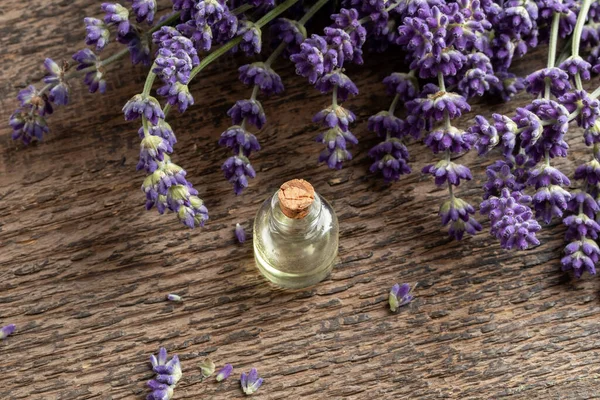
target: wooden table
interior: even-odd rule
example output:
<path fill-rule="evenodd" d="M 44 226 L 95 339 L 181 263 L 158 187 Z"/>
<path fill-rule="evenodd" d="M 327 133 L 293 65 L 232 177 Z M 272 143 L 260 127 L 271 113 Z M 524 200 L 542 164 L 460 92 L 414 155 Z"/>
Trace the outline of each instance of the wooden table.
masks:
<path fill-rule="evenodd" d="M 251 158 L 258 174 L 241 197 L 234 196 L 219 167 L 229 154 L 216 143 L 229 121 L 225 114 L 233 102 L 251 94 L 238 80 L 232 57 L 216 62 L 192 85 L 197 104 L 182 116 L 172 113 L 171 122 L 178 138 L 173 160 L 183 166 L 209 208 L 211 219 L 204 229 L 188 230 L 170 216 L 145 211 L 140 187 L 144 174 L 135 171 L 139 142 L 136 123 L 124 122 L 120 107 L 144 85 L 145 69 L 124 63 L 108 71 L 109 91 L 104 95 L 87 93 L 81 82 L 73 85 L 71 106 L 59 108 L 49 120 L 52 131 L 44 142 L 26 148 L 11 139 L 5 122 L 16 105 L 15 94 L 25 85 L 42 77 L 41 63 L 47 55 L 59 60 L 83 46 L 83 16 L 98 15 L 99 1 L 3 1 L 0 6 L 1 100 L 0 229 L 0 325 L 16 323 L 18 332 L 0 344 L 0 396 L 4 399 L 144 399 L 146 381 L 152 377 L 147 358 L 162 346 L 181 357 L 185 375 L 175 391 L 175 399 L 243 399 L 237 377 L 254 366 L 266 380 L 255 399 L 353 399 L 458 398 L 588 399 L 598 397 L 600 365 L 599 280 L 589 275 L 578 281 L 559 270 L 564 230 L 557 222 L 539 234 L 542 245 L 528 252 L 507 253 L 488 235 L 489 223 L 484 218 L 484 232 L 461 242 L 450 241 L 438 224 L 437 209 L 446 193 L 417 171 L 435 158 L 420 142 L 409 145 L 414 173 L 391 186 L 370 175 L 367 151 L 377 140 L 365 129 L 368 116 L 389 106 L 380 81 L 394 66 L 383 57 L 371 57 L 363 68 L 349 69 L 362 94 L 346 103 L 361 119 L 353 129 L 361 143 L 353 148 L 355 159 L 339 172 L 315 163 L 321 147 L 313 141 L 319 129 L 309 118 L 330 101 L 295 75 L 291 66 L 281 62 L 277 66 L 287 87 L 285 94 L 263 100 L 269 123 L 258 135 L 263 150 Z M 298 291 L 281 291 L 265 281 L 254 266 L 251 240 L 240 246 L 232 231 L 239 221 L 249 233 L 257 207 L 285 180 L 298 177 L 309 179 L 320 194 L 331 200 L 341 220 L 340 261 L 330 278 L 315 287 Z M 395 315 L 387 309 L 387 291 L 396 282 L 419 282 L 415 300 Z M 470 154 L 463 158 L 472 168 L 476 179 L 460 187 L 460 195 L 478 203 L 485 166 L 492 161 Z M 212 379 L 202 381 L 198 364 L 208 355 L 219 365 L 228 362 L 236 366 L 233 377 L 219 385 Z M 589 157 L 577 128 L 570 132 L 571 158 L 557 162 L 568 173 Z M 523 94 L 515 103 L 497 105 L 479 104 L 472 113 L 509 112 L 529 99 Z M 545 49 L 540 49 L 515 68 L 522 73 L 542 65 Z M 165 301 L 165 293 L 177 292 L 186 299 L 181 305 Z"/>

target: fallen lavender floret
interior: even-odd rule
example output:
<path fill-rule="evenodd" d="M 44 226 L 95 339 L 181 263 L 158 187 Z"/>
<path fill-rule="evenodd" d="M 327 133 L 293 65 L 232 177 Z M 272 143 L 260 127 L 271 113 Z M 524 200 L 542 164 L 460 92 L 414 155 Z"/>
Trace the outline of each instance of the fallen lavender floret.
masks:
<path fill-rule="evenodd" d="M 393 312 L 397 311 L 398 308 L 403 306 L 411 302 L 413 298 L 412 292 L 409 283 L 403 283 L 402 285 L 396 284 L 393 285 L 389 294 L 388 303 L 389 301 L 390 310 Z"/>
<path fill-rule="evenodd" d="M 183 300 L 184 299 L 180 296 L 175 294 L 172 294 L 171 293 L 167 295 L 167 300 L 174 302 L 182 302 Z"/>
<path fill-rule="evenodd" d="M 263 379 L 258 377 L 258 372 L 256 368 L 252 368 L 248 374 L 242 372 L 240 379 L 242 389 L 246 395 L 251 395 L 257 391 L 263 383 Z"/>
<path fill-rule="evenodd" d="M 239 242 L 240 243 L 244 243 L 246 239 L 246 235 L 243 227 L 238 223 L 237 222 L 235 229 L 235 233 L 236 237 Z"/>
<path fill-rule="evenodd" d="M 214 373 L 215 369 L 215 365 L 213 361 L 209 358 L 206 358 L 200 365 L 201 372 L 203 377 L 206 378 L 210 376 Z"/>
<path fill-rule="evenodd" d="M 227 364 L 222 368 L 220 369 L 216 376 L 216 382 L 220 382 L 228 378 L 231 374 L 233 370 L 233 366 L 231 364 Z"/>
<path fill-rule="evenodd" d="M 154 379 L 147 382 L 152 391 L 146 398 L 146 400 L 170 400 L 173 395 L 173 390 L 176 385 L 182 376 L 182 371 L 180 362 L 178 356 L 174 355 L 171 360 L 167 361 L 167 353 L 166 349 L 161 347 L 157 356 L 151 354 L 150 361 L 153 371 L 157 374 Z"/>
<path fill-rule="evenodd" d="M 2 340 L 14 333 L 16 326 L 15 324 L 10 324 L 0 328 L 0 340 Z"/>

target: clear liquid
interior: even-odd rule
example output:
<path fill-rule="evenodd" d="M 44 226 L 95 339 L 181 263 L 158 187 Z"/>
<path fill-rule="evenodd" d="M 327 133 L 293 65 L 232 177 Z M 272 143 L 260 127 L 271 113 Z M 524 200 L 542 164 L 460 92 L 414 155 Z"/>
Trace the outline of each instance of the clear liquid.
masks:
<path fill-rule="evenodd" d="M 277 285 L 287 288 L 301 288 L 313 285 L 321 281 L 331 272 L 337 258 L 339 229 L 336 215 L 329 203 L 315 193 L 315 199 L 307 216 L 301 219 L 292 219 L 285 216 L 281 211 L 276 193 L 272 198 L 265 201 L 256 215 L 253 237 L 255 261 L 258 268 L 265 277 Z"/>

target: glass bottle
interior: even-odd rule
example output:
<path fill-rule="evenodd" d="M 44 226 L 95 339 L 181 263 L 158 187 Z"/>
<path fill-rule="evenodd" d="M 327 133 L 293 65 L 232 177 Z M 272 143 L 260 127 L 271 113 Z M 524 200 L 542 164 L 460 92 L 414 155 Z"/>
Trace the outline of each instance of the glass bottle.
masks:
<path fill-rule="evenodd" d="M 318 283 L 330 273 L 336 260 L 338 249 L 339 225 L 334 211 L 329 203 L 315 192 L 311 184 L 304 180 L 294 179 L 283 184 L 275 194 L 264 202 L 258 211 L 254 222 L 253 237 L 255 261 L 258 268 L 266 278 L 277 285 L 287 288 L 302 288 Z"/>

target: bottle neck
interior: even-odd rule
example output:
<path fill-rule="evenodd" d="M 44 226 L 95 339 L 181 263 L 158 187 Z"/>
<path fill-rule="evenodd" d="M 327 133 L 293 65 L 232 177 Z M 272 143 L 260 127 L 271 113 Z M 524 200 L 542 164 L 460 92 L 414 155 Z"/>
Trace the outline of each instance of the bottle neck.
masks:
<path fill-rule="evenodd" d="M 297 235 L 306 235 L 316 228 L 321 213 L 322 203 L 320 198 L 316 192 L 314 195 L 314 201 L 310 206 L 308 214 L 304 218 L 298 219 L 289 218 L 282 212 L 277 192 L 275 193 L 271 200 L 271 216 L 270 221 L 272 229 L 280 233 L 292 236 Z"/>

